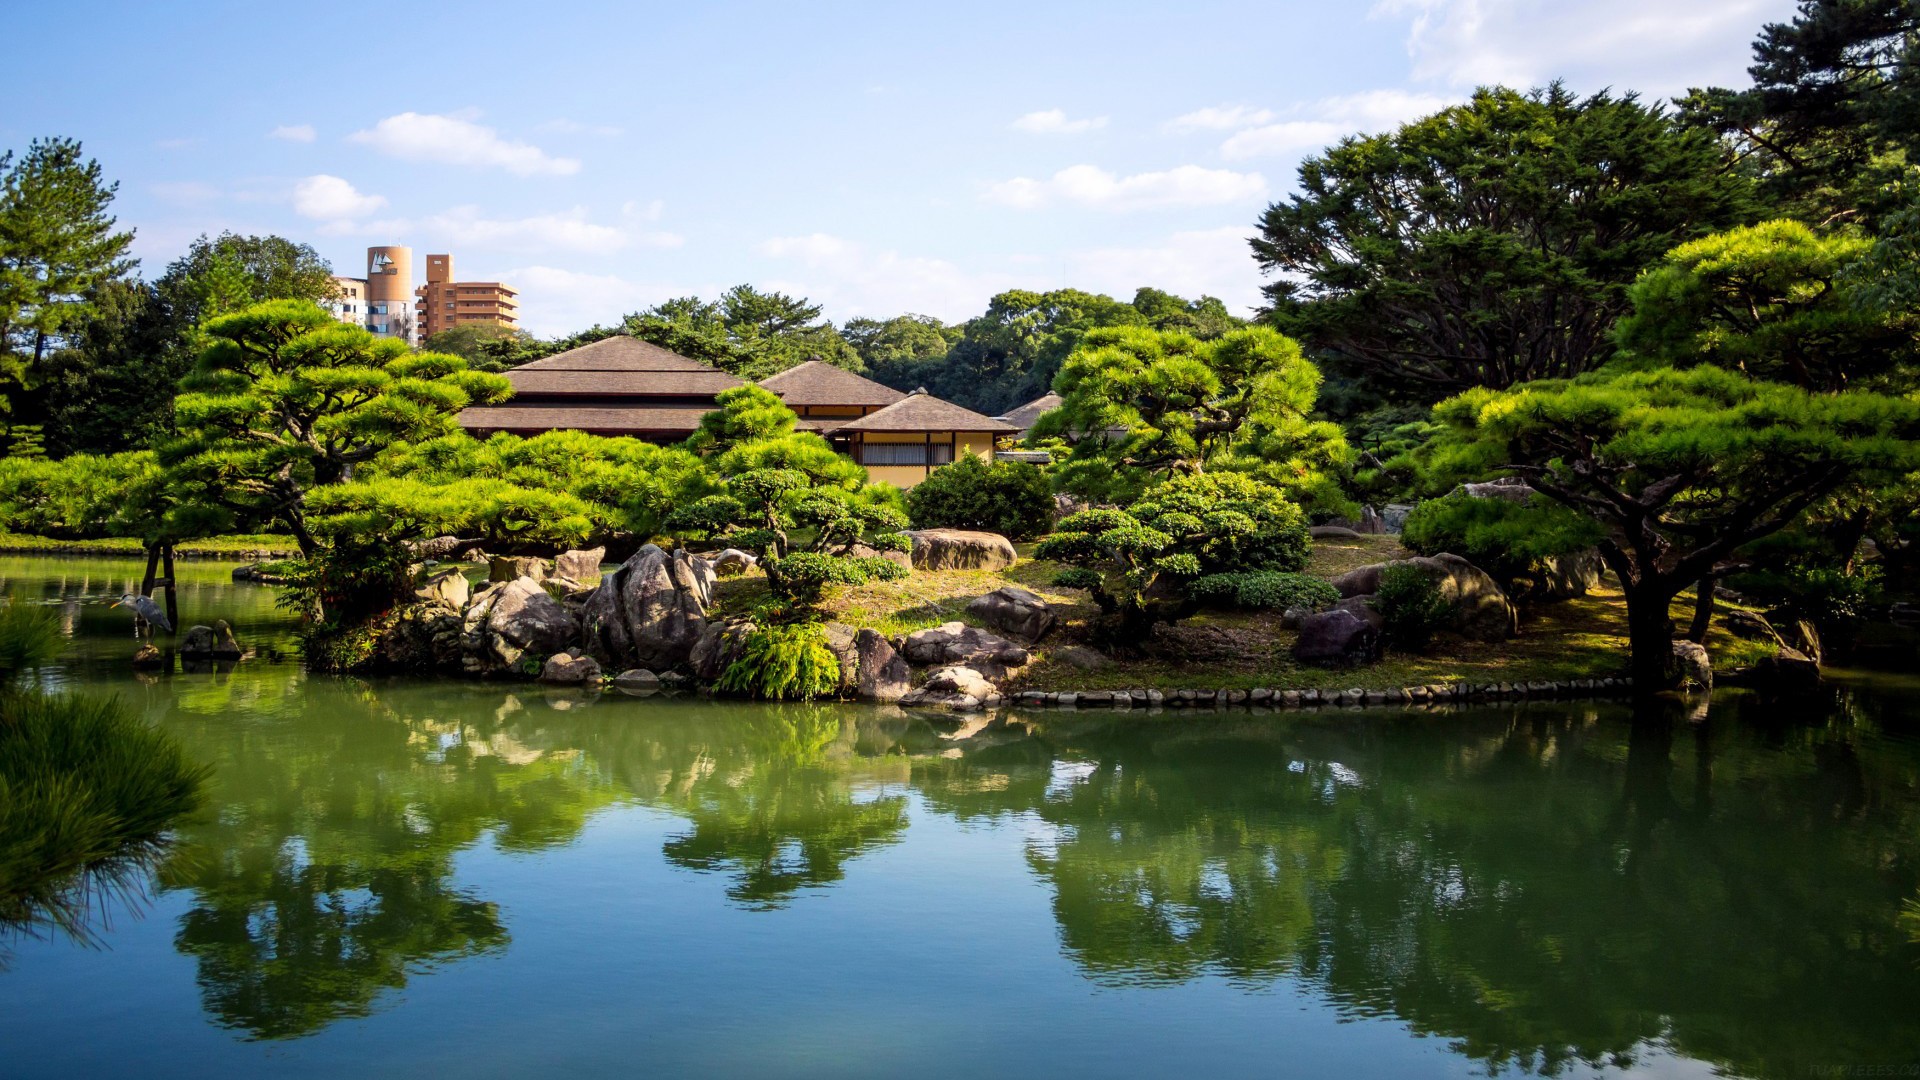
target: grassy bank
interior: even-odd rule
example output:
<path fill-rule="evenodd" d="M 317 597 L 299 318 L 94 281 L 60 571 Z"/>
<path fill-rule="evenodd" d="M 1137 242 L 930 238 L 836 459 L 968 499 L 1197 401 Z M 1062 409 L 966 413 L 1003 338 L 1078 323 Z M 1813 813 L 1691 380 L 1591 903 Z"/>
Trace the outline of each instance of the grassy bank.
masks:
<path fill-rule="evenodd" d="M 1627 645 L 1624 595 L 1606 584 L 1587 597 L 1523 609 L 1520 636 L 1502 643 L 1480 643 L 1444 634 L 1422 653 L 1389 653 L 1381 662 L 1357 669 L 1334 670 L 1297 664 L 1290 655 L 1295 633 L 1280 626 L 1277 612 L 1205 611 L 1173 627 L 1163 627 L 1140 656 L 1084 668 L 1086 627 L 1096 610 L 1084 592 L 1051 587 L 1059 565 L 1025 558 L 1005 571 L 917 571 L 904 580 L 840 590 L 824 606 L 832 619 L 895 636 L 954 620 L 978 623 L 964 611 L 970 599 L 1012 583 L 1039 593 L 1060 609 L 1064 624 L 1031 650 L 1034 661 L 1003 686 L 1003 690 L 1222 689 L 1395 688 L 1416 685 L 1600 678 L 1626 673 Z M 1327 580 L 1359 566 L 1409 555 L 1392 536 L 1315 541 L 1307 572 Z M 1707 644 L 1720 670 L 1745 666 L 1772 650 L 1727 635 L 1717 624 Z M 722 604 L 727 611 L 746 611 L 765 596 L 764 580 L 755 574 L 721 583 Z M 1676 601 L 1673 616 L 1682 626 L 1692 617 L 1690 596 Z"/>
<path fill-rule="evenodd" d="M 272 534 L 250 534 L 215 537 L 183 542 L 175 546 L 175 556 L 182 558 L 212 558 L 249 559 L 285 558 L 298 552 L 291 536 Z M 127 538 L 110 538 L 79 540 L 61 539 L 5 532 L 0 532 L 0 553 L 63 554 L 144 557 L 145 550 L 140 540 Z"/>

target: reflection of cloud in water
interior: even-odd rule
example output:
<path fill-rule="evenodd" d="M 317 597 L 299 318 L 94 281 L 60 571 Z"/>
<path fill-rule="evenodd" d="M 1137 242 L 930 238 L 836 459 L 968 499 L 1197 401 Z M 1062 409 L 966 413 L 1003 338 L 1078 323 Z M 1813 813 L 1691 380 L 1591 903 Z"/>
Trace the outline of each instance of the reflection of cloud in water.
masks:
<path fill-rule="evenodd" d="M 1067 795 L 1074 787 L 1090 778 L 1098 769 L 1098 763 L 1091 761 L 1077 761 L 1057 760 L 1052 763 L 1050 780 L 1045 792 L 1047 798 L 1055 798 Z"/>

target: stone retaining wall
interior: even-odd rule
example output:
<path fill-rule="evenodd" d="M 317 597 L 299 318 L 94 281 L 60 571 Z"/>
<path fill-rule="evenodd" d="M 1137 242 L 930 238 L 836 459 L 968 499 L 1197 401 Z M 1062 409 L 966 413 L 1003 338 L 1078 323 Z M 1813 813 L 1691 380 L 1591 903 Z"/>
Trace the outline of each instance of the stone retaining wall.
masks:
<path fill-rule="evenodd" d="M 1465 683 L 1441 684 L 1390 689 L 1216 690 L 1019 691 L 982 702 L 984 707 L 1016 706 L 1030 708 L 1210 708 L 1245 707 L 1277 709 L 1378 706 L 1525 699 L 1567 699 L 1617 696 L 1632 690 L 1631 678 L 1594 679 L 1471 684 Z"/>

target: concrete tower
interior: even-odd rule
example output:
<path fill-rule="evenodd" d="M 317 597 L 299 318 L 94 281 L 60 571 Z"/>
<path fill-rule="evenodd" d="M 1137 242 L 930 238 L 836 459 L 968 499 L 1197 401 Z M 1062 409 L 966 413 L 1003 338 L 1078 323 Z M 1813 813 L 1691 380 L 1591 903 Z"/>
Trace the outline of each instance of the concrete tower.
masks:
<path fill-rule="evenodd" d="M 414 297 L 411 248 L 403 246 L 383 246 L 368 248 L 366 287 L 367 328 L 375 334 L 397 338 L 412 343 L 414 339 Z"/>

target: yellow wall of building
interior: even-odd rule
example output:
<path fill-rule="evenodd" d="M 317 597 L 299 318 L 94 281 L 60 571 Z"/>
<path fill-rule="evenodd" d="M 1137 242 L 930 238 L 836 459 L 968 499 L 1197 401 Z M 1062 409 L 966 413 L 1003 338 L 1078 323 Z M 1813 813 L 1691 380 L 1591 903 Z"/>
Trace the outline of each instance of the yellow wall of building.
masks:
<path fill-rule="evenodd" d="M 993 453 L 993 436 L 985 433 L 945 433 L 932 433 L 932 443 L 941 444 L 953 441 L 956 461 L 961 454 L 970 454 L 991 462 Z M 929 467 L 918 465 L 867 465 L 866 470 L 873 481 L 887 483 L 902 489 L 910 488 L 926 478 L 931 473 Z M 862 443 L 925 444 L 928 440 L 927 433 L 861 433 Z"/>

